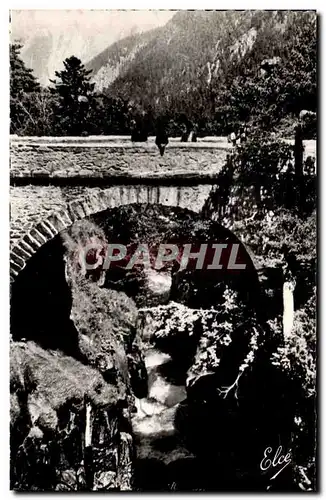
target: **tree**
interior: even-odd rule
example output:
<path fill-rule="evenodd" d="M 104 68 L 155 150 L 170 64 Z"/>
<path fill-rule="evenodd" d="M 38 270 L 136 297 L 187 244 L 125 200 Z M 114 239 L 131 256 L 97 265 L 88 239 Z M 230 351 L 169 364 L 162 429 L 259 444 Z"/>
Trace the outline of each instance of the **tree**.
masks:
<path fill-rule="evenodd" d="M 229 115 L 229 122 L 251 122 L 265 130 L 276 130 L 281 120 L 288 116 L 295 120 L 302 109 L 317 111 L 317 54 L 316 17 L 314 12 L 287 14 L 288 19 L 284 33 L 280 34 L 273 25 L 268 29 L 262 30 L 258 33 L 256 42 L 252 49 L 235 68 L 235 72 L 229 74 L 226 87 L 223 91 L 219 90 L 218 109 L 223 111 L 226 104 L 230 103 L 232 119 Z M 310 135 L 314 136 L 314 122 L 307 131 Z"/>
<path fill-rule="evenodd" d="M 58 129 L 57 133 L 69 135 L 80 135 L 84 132 L 88 133 L 90 128 L 88 120 L 94 101 L 94 84 L 90 82 L 90 76 L 91 70 L 87 71 L 79 58 L 72 56 L 64 60 L 64 70 L 55 72 L 56 80 L 50 80 L 54 85 L 52 92 L 58 96 L 58 103 L 56 111 L 58 119 Z"/>
<path fill-rule="evenodd" d="M 24 126 L 21 132 L 25 135 L 46 136 L 54 135 L 55 132 L 56 122 L 55 110 L 56 102 L 55 96 L 52 95 L 48 88 L 42 88 L 40 92 L 29 94 L 25 94 L 25 99 L 28 98 L 25 106 L 29 113 L 31 119 L 24 122 Z M 32 100 L 29 96 L 33 96 Z"/>
<path fill-rule="evenodd" d="M 27 125 L 33 123 L 33 116 L 30 111 L 30 104 L 35 100 L 35 94 L 38 94 L 40 90 L 40 86 L 33 74 L 31 69 L 27 68 L 20 56 L 20 52 L 22 47 L 19 43 L 15 43 L 10 46 L 10 116 L 11 120 L 10 125 L 10 133 L 22 133 Z"/>
<path fill-rule="evenodd" d="M 32 69 L 26 68 L 25 64 L 21 58 L 20 53 L 22 47 L 19 43 L 15 43 L 10 46 L 10 95 L 14 98 L 21 95 L 24 92 L 34 92 L 40 90 L 40 86 L 36 79 L 32 73 Z"/>
<path fill-rule="evenodd" d="M 108 135 L 112 134 L 116 135 L 123 134 L 125 135 L 130 133 L 130 120 L 131 110 L 129 109 L 128 102 L 118 98 L 113 98 L 108 95 L 95 93 L 93 96 L 92 105 L 88 119 L 90 133 L 97 135 L 102 135 L 100 134 Z"/>

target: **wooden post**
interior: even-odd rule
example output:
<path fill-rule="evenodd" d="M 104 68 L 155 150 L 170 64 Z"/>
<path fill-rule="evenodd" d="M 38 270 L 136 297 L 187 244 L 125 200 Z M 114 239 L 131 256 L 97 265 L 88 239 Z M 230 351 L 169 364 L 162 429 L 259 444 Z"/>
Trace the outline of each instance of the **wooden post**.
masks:
<path fill-rule="evenodd" d="M 87 488 L 89 490 L 93 490 L 94 478 L 93 468 L 92 445 L 92 424 L 91 420 L 92 412 L 92 407 L 90 402 L 85 398 L 85 427 L 84 450 L 84 458 L 85 476 Z"/>
<path fill-rule="evenodd" d="M 303 144 L 303 140 L 302 127 L 300 123 L 296 126 L 295 136 L 294 157 L 296 182 L 297 194 L 296 201 L 298 206 L 300 210 L 303 208 L 304 198 L 303 199 L 304 194 L 303 192 L 304 188 L 303 181 L 303 153 L 304 149 Z"/>
<path fill-rule="evenodd" d="M 283 335 L 284 341 L 288 340 L 291 335 L 294 319 L 294 302 L 293 293 L 295 286 L 293 281 L 285 281 L 283 285 Z"/>
<path fill-rule="evenodd" d="M 284 255 L 285 263 L 283 267 L 283 274 L 284 278 L 283 289 L 283 336 L 285 343 L 291 335 L 293 326 L 294 318 L 294 291 L 296 283 L 295 277 L 293 273 L 293 257 L 285 245 L 283 251 Z M 292 262 L 292 265 L 289 263 Z"/>

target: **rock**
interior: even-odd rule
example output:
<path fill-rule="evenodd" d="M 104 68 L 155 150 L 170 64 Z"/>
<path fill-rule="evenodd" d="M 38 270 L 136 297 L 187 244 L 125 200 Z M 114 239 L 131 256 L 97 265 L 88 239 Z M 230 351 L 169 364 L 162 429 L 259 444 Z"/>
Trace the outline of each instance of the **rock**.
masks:
<path fill-rule="evenodd" d="M 315 112 L 308 110 L 301 110 L 299 114 L 299 118 L 300 120 L 304 120 L 306 118 L 310 118 L 308 117 L 315 118 L 317 116 Z"/>
<path fill-rule="evenodd" d="M 67 469 L 69 470 L 60 471 L 60 472 L 58 476 L 58 483 L 56 486 L 55 491 L 77 491 L 78 487 L 77 476 L 75 470 L 71 469 Z"/>
<path fill-rule="evenodd" d="M 120 432 L 119 455 L 118 481 L 120 491 L 132 491 L 133 470 L 134 466 L 133 462 L 134 456 L 134 448 L 133 439 L 131 435 L 125 432 Z"/>
<path fill-rule="evenodd" d="M 172 282 L 172 278 L 171 273 L 163 272 L 159 272 L 153 269 L 145 270 L 146 281 L 148 293 L 148 301 L 152 306 L 157 305 L 161 303 L 166 303 L 169 299 Z"/>
<path fill-rule="evenodd" d="M 104 491 L 117 488 L 117 474 L 114 472 L 110 471 L 106 471 L 104 472 L 96 472 L 94 476 L 94 491 Z"/>
<path fill-rule="evenodd" d="M 35 426 L 31 428 L 29 432 L 28 437 L 32 438 L 41 439 L 42 439 L 44 434 L 43 433 L 40 428 L 39 428 Z"/>

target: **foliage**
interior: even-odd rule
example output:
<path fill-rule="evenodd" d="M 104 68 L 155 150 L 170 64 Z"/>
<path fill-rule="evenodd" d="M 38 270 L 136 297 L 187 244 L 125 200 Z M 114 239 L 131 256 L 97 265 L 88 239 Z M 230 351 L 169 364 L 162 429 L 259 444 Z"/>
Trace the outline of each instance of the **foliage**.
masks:
<path fill-rule="evenodd" d="M 293 166 L 292 146 L 276 141 L 267 141 L 263 136 L 260 140 L 256 137 L 237 149 L 231 163 L 225 166 L 222 176 L 231 168 L 233 181 L 233 187 L 232 196 L 236 196 L 239 202 L 251 196 L 251 202 L 248 207 L 248 213 L 241 215 L 233 220 L 230 227 L 238 234 L 242 234 L 244 243 L 248 245 L 255 256 L 256 262 L 264 266 L 273 266 L 282 264 L 285 249 L 290 254 L 294 255 L 301 271 L 305 270 L 310 277 L 304 287 L 311 288 L 315 282 L 316 242 L 316 177 L 314 167 L 314 162 L 309 156 L 305 161 L 303 167 L 303 174 L 305 193 L 304 207 L 298 205 L 298 199 L 296 195 L 296 179 Z M 252 191 L 255 199 L 252 199 Z M 214 210 L 212 205 L 210 211 Z"/>
<path fill-rule="evenodd" d="M 64 70 L 55 72 L 56 79 L 50 82 L 54 85 L 52 91 L 58 98 L 56 109 L 56 116 L 58 120 L 58 131 L 63 135 L 80 135 L 84 132 L 88 132 L 89 122 L 88 122 L 91 104 L 93 97 L 94 84 L 90 82 L 90 70 L 86 70 L 84 66 L 77 57 L 71 56 L 64 61 Z"/>
<path fill-rule="evenodd" d="M 156 133 L 156 120 L 165 119 L 169 135 L 181 136 L 186 123 L 196 127 L 198 135 L 225 135 L 238 130 L 245 123 L 253 130 L 256 126 L 261 130 L 277 132 L 282 128 L 285 134 L 293 135 L 292 125 L 298 118 L 299 112 L 304 109 L 317 112 L 317 78 L 316 65 L 317 55 L 316 16 L 314 12 L 244 11 L 189 12 L 185 11 L 176 14 L 166 26 L 141 35 L 133 36 L 115 44 L 88 64 L 86 68 L 74 55 L 64 61 L 65 69 L 56 73 L 54 93 L 56 99 L 47 106 L 54 110 L 55 118 L 51 126 L 39 124 L 33 113 L 24 111 L 16 94 L 29 94 L 38 85 L 19 57 L 19 46 L 13 45 L 10 63 L 13 75 L 11 84 L 13 132 L 21 134 L 53 133 L 51 135 L 112 134 L 130 134 L 132 120 L 140 122 L 139 128 L 146 127 L 148 136 Z M 303 128 L 304 138 L 316 138 L 317 120 L 311 114 Z M 91 77 L 99 84 L 99 93 L 92 82 Z M 111 73 L 118 72 L 118 77 L 112 82 Z M 102 81 L 107 71 L 108 77 L 106 85 Z"/>
<path fill-rule="evenodd" d="M 78 58 L 72 56 L 64 61 L 64 70 L 56 72 L 56 79 L 52 82 L 54 86 L 50 88 L 41 88 L 32 74 L 32 70 L 26 68 L 19 55 L 22 46 L 15 44 L 10 47 L 10 65 L 11 69 L 10 92 L 11 120 L 11 133 L 40 136 L 55 135 L 77 135 L 126 134 L 130 133 L 130 125 L 131 119 L 138 111 L 130 107 L 127 101 L 118 98 L 114 99 L 105 93 L 101 94 L 94 92 L 94 83 L 89 82 L 91 70 L 87 70 Z"/>
<path fill-rule="evenodd" d="M 228 195 L 224 201 L 227 208 L 231 200 L 239 206 L 235 216 L 226 211 L 222 215 L 223 223 L 235 232 L 252 253 L 256 266 L 260 268 L 264 279 L 261 284 L 269 292 L 268 276 L 274 276 L 274 287 L 279 287 L 279 291 L 272 290 L 272 298 L 277 292 L 281 298 L 268 301 L 270 317 L 269 326 L 273 333 L 270 346 L 271 360 L 278 373 L 283 374 L 295 390 L 296 405 L 293 426 L 294 481 L 301 490 L 312 491 L 315 478 L 315 466 L 314 462 L 316 437 L 315 433 L 316 377 L 316 243 L 316 178 L 314 160 L 309 157 L 304 160 L 303 167 L 304 202 L 297 195 L 297 181 L 293 158 L 293 147 L 258 132 L 252 135 L 247 142 L 237 147 L 233 155 L 228 160 L 220 175 L 221 186 L 229 186 Z M 281 316 L 282 299 L 281 292 L 286 269 L 295 277 L 294 305 L 295 309 L 293 332 L 284 344 L 282 338 Z M 211 217 L 218 213 L 223 192 L 217 189 L 207 204 L 207 214 Z M 280 271 L 269 274 L 269 271 Z"/>
<path fill-rule="evenodd" d="M 95 135 L 120 135 L 118 134 L 127 135 L 130 133 L 130 125 L 132 113 L 128 102 L 118 98 L 114 99 L 108 95 L 102 94 L 94 93 L 91 107 L 89 112 L 88 121 L 88 132 Z"/>
<path fill-rule="evenodd" d="M 316 357 L 317 353 L 316 348 L 316 290 L 305 305 L 305 307 L 295 311 L 294 326 L 291 337 L 286 341 L 285 345 L 279 347 L 272 357 L 274 365 L 279 367 L 298 382 L 302 390 L 303 396 L 306 398 L 314 397 L 316 393 Z"/>
<path fill-rule="evenodd" d="M 246 68 L 244 72 L 233 78 L 224 98 L 230 101 L 236 119 L 241 122 L 254 121 L 261 129 L 272 130 L 282 117 L 288 115 L 297 117 L 301 109 L 309 109 L 316 112 L 317 104 L 317 82 L 316 65 L 317 57 L 316 18 L 309 13 L 303 13 L 297 16 L 288 24 L 283 36 L 283 46 L 276 46 L 274 35 L 269 31 L 265 34 L 266 38 L 262 39 L 263 34 L 262 30 L 250 54 L 240 64 Z M 270 64 L 257 72 L 257 62 L 263 60 L 264 52 L 269 58 Z M 272 63 L 274 56 L 279 57 Z"/>
<path fill-rule="evenodd" d="M 268 190 L 268 195 L 277 202 L 277 197 L 276 193 L 272 191 L 275 186 L 281 184 L 281 179 L 279 180 L 280 175 L 282 171 L 291 171 L 292 147 L 279 142 L 268 142 L 261 137 L 252 136 L 247 143 L 239 148 L 233 160 L 234 172 L 240 187 L 240 189 L 249 186 L 253 186 L 255 191 L 256 202 L 261 204 L 261 190 Z"/>
<path fill-rule="evenodd" d="M 51 95 L 48 89 L 42 89 L 38 92 L 23 94 L 19 102 L 21 107 L 23 107 L 25 112 L 21 121 L 17 125 L 16 133 L 27 136 L 31 135 L 42 136 L 52 135 L 56 129 L 55 97 Z"/>
<path fill-rule="evenodd" d="M 317 48 L 316 25 L 316 16 L 314 12 L 253 11 L 236 12 L 232 11 L 216 12 L 180 12 L 162 29 L 157 32 L 157 36 L 144 41 L 143 47 L 138 40 L 134 48 L 136 55 L 129 65 L 108 88 L 112 94 L 138 102 L 146 109 L 148 105 L 152 106 L 157 117 L 163 115 L 173 120 L 180 113 L 187 113 L 189 120 L 197 124 L 200 135 L 225 135 L 240 128 L 245 122 L 263 129 L 277 131 L 281 120 L 288 116 L 295 122 L 301 109 L 316 111 L 317 101 L 316 52 Z M 316 133 L 316 121 L 307 133 L 310 138 Z"/>
<path fill-rule="evenodd" d="M 226 354 L 235 362 L 230 352 L 236 352 L 235 359 L 239 357 L 239 361 L 234 368 L 234 382 L 228 387 L 220 387 L 221 396 L 226 397 L 233 388 L 237 392 L 237 385 L 241 376 L 255 360 L 257 350 L 260 344 L 259 333 L 259 328 L 254 317 L 250 317 L 244 303 L 240 301 L 237 293 L 230 288 L 226 286 L 223 296 L 223 301 L 216 308 L 204 309 L 194 309 L 175 302 L 146 309 L 141 309 L 141 313 L 145 314 L 142 326 L 144 330 L 142 336 L 148 336 L 146 329 L 150 331 L 149 339 L 154 346 L 178 359 L 178 347 L 182 346 L 181 354 L 184 362 L 188 357 L 188 380 L 197 379 L 208 374 L 213 374 L 218 372 L 220 364 Z"/>
<path fill-rule="evenodd" d="M 32 70 L 26 67 L 20 56 L 20 52 L 22 47 L 20 44 L 14 43 L 10 46 L 10 94 L 13 99 L 19 96 L 24 92 L 33 92 L 38 91 L 40 87 L 32 73 Z"/>
<path fill-rule="evenodd" d="M 295 147 L 261 132 L 257 130 L 243 143 L 238 146 L 219 174 L 219 182 L 223 191 L 228 184 L 228 192 L 223 194 L 243 201 L 248 200 L 252 208 L 255 203 L 255 208 L 262 213 L 282 207 L 303 214 L 309 214 L 314 209 L 316 202 L 316 177 L 313 158 L 307 157 L 303 162 L 302 178 L 297 174 L 295 166 Z M 216 194 L 216 203 L 225 198 L 218 188 Z"/>
<path fill-rule="evenodd" d="M 273 353 L 271 359 L 273 364 L 290 379 L 294 382 L 297 388 L 297 404 L 294 418 L 293 451 L 295 461 L 294 468 L 294 480 L 302 491 L 313 491 L 316 473 L 315 468 L 316 446 L 316 377 L 317 349 L 316 326 L 316 287 L 313 293 L 303 307 L 295 311 L 293 331 L 290 338 Z"/>
<path fill-rule="evenodd" d="M 40 87 L 32 73 L 32 70 L 26 67 L 20 56 L 21 45 L 15 43 L 10 46 L 10 116 L 11 120 L 10 125 L 10 132 L 15 133 L 23 127 L 27 130 L 30 123 L 34 123 L 33 116 L 33 111 L 30 109 L 35 98 L 40 89 Z"/>
<path fill-rule="evenodd" d="M 256 262 L 265 267 L 274 266 L 281 264 L 284 254 L 284 247 L 286 247 L 291 253 L 295 255 L 297 260 L 303 267 L 308 266 L 310 262 L 316 262 L 316 213 L 314 212 L 305 220 L 287 210 L 281 208 L 258 217 L 234 222 L 232 227 L 236 234 L 244 233 L 244 227 L 246 231 L 243 238 L 245 244 L 250 247 L 256 258 Z"/>

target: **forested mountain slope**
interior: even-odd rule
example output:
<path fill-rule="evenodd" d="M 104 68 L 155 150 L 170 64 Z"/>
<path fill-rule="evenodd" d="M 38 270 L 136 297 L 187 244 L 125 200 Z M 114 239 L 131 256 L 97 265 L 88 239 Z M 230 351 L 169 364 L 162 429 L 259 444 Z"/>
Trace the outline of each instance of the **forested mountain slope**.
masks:
<path fill-rule="evenodd" d="M 179 12 L 164 26 L 147 33 L 133 36 L 116 43 L 91 61 L 86 67 L 93 70 L 93 78 L 99 91 L 105 89 L 112 96 L 118 96 L 146 107 L 151 106 L 158 112 L 185 112 L 198 120 L 221 121 L 221 113 L 227 122 L 240 120 L 248 121 L 257 113 L 266 115 L 265 119 L 280 119 L 289 114 L 296 114 L 302 109 L 316 110 L 316 14 L 312 11 L 185 11 Z"/>

